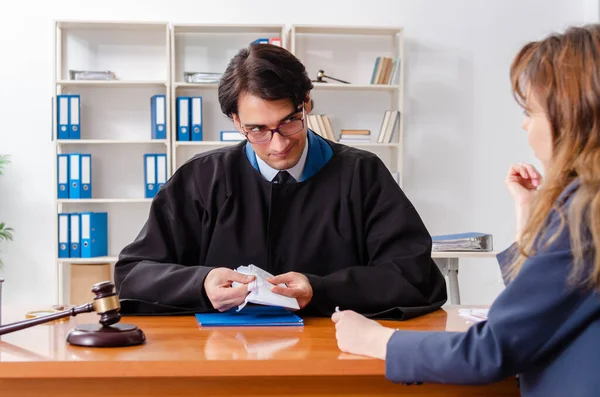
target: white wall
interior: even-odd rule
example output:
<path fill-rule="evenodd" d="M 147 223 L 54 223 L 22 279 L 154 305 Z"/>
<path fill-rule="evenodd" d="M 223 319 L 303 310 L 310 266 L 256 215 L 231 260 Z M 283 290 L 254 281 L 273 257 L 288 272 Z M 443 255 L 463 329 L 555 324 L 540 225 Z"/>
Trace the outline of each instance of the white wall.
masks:
<path fill-rule="evenodd" d="M 145 20 L 197 23 L 281 23 L 363 25 L 400 25 L 405 27 L 406 48 L 405 135 L 406 142 L 405 189 L 433 234 L 469 230 L 494 233 L 496 248 L 502 249 L 509 243 L 513 233 L 512 204 L 503 186 L 504 175 L 510 163 L 516 161 L 533 161 L 520 125 L 521 113 L 511 97 L 508 74 L 511 58 L 524 42 L 584 21 L 597 21 L 598 2 L 587 0 L 452 0 L 380 0 L 360 1 L 357 7 L 348 7 L 346 2 L 315 0 L 292 2 L 260 0 L 249 1 L 139 0 L 105 0 L 100 2 L 26 0 L 11 3 L 12 12 L 4 8 L 0 34 L 2 53 L 0 73 L 5 82 L 0 94 L 0 116 L 4 122 L 0 131 L 0 152 L 11 154 L 14 161 L 0 181 L 0 218 L 16 229 L 15 241 L 0 247 L 5 266 L 5 304 L 48 304 L 54 301 L 53 229 L 54 212 L 53 157 L 50 140 L 51 128 L 50 96 L 52 92 L 52 19 Z M 466 261 L 459 274 L 463 303 L 488 303 L 503 289 L 495 261 Z"/>
<path fill-rule="evenodd" d="M 598 22 L 600 18 L 600 1 L 596 0 L 584 0 L 584 14 L 585 22 L 591 23 Z"/>

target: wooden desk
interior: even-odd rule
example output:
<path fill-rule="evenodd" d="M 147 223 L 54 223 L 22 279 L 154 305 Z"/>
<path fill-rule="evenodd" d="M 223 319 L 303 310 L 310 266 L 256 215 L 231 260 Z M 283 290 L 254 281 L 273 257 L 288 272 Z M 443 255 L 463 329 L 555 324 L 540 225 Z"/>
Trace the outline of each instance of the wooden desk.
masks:
<path fill-rule="evenodd" d="M 384 361 L 340 353 L 336 344 L 334 327 L 329 319 L 306 319 L 304 328 L 232 328 L 199 329 L 193 317 L 124 317 L 121 323 L 136 323 L 146 333 L 147 343 L 137 347 L 93 349 L 72 346 L 65 343 L 66 334 L 77 323 L 97 322 L 97 314 L 79 315 L 68 322 L 42 325 L 2 336 L 0 340 L 0 395 L 25 397 L 58 395 L 66 397 L 103 396 L 223 396 L 227 395 L 258 396 L 290 395 L 297 396 L 345 395 L 350 396 L 481 396 L 494 397 L 519 395 L 515 378 L 489 386 L 410 385 L 394 384 L 384 378 Z M 383 324 L 405 329 L 463 331 L 468 324 L 457 315 L 457 307 L 450 307 L 423 317 L 404 322 L 387 322 Z M 23 319 L 23 313 L 9 315 L 6 309 L 3 324 Z"/>

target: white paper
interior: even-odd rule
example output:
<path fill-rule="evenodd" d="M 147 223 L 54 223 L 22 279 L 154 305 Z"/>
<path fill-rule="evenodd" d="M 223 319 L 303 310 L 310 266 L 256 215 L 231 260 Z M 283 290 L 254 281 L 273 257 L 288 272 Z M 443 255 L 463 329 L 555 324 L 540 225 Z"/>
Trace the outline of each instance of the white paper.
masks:
<path fill-rule="evenodd" d="M 247 303 L 251 303 L 272 306 L 276 306 L 298 310 L 299 306 L 296 298 L 292 298 L 276 294 L 270 290 L 274 285 L 268 282 L 267 279 L 274 276 L 258 267 L 253 265 L 241 266 L 235 270 L 246 275 L 255 275 L 255 280 L 248 284 L 248 289 L 250 292 L 243 303 L 238 307 L 238 311 L 242 310 L 246 305 Z M 231 285 L 234 287 L 240 286 L 243 284 L 235 282 Z M 287 287 L 283 283 L 278 286 Z"/>
<path fill-rule="evenodd" d="M 458 312 L 459 316 L 471 321 L 478 322 L 487 320 L 488 313 L 489 309 L 483 308 L 461 308 Z"/>

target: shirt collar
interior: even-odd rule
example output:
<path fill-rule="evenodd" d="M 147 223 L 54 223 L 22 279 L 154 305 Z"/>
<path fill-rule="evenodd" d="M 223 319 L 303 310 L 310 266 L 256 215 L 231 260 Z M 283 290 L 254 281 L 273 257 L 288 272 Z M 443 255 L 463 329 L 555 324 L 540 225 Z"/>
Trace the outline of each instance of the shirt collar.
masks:
<path fill-rule="evenodd" d="M 286 170 L 296 181 L 300 181 L 302 174 L 306 161 L 308 150 L 308 138 L 300 158 L 297 164 L 291 168 Z M 256 160 L 258 164 L 259 170 L 265 179 L 271 182 L 280 170 L 275 169 L 271 167 L 258 156 L 256 156 Z"/>

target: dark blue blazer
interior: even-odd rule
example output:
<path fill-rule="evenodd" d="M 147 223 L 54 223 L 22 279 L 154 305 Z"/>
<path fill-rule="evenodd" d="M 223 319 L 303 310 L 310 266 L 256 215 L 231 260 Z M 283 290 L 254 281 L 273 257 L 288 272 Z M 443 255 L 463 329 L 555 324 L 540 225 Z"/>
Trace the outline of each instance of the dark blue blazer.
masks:
<path fill-rule="evenodd" d="M 518 375 L 522 396 L 533 397 L 600 396 L 600 294 L 592 289 L 578 289 L 568 282 L 573 260 L 568 231 L 566 227 L 557 238 L 535 255 L 527 259 L 517 277 L 509 283 L 490 308 L 487 321 L 475 324 L 466 332 L 438 332 L 396 331 L 387 344 L 386 377 L 393 382 L 419 382 L 461 384 L 477 384 L 490 383 Z M 539 247 L 543 246 L 560 226 L 560 215 L 554 211 L 548 217 L 546 230 L 538 238 Z M 570 205 L 571 193 L 579 186 L 575 181 L 561 194 L 558 204 L 565 208 Z M 504 271 L 515 245 L 498 255 L 499 264 Z M 587 262 L 591 271 L 592 261 L 591 255 Z"/>

